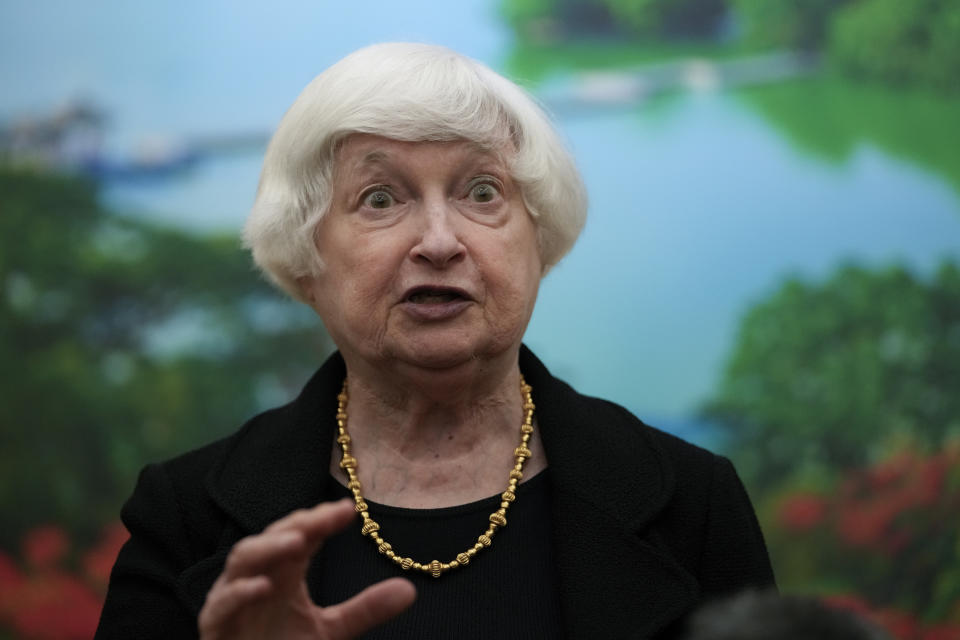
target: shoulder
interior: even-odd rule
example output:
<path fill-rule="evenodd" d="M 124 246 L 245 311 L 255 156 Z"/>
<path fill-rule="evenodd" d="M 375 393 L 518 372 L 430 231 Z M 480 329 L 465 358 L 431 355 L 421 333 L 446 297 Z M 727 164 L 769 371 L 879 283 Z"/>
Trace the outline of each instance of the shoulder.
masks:
<path fill-rule="evenodd" d="M 645 423 L 621 405 L 581 394 L 553 376 L 528 350 L 520 356 L 524 375 L 539 392 L 535 397 L 546 451 L 559 500 L 593 507 L 678 563 L 700 584 L 701 594 L 726 592 L 737 587 L 772 584 L 773 580 L 765 545 L 749 498 L 730 460 Z"/>
<path fill-rule="evenodd" d="M 329 445 L 326 441 L 325 417 L 332 418 L 335 407 L 335 394 L 343 380 L 344 370 L 342 361 L 336 353 L 309 380 L 295 399 L 284 405 L 261 412 L 248 420 L 233 434 L 145 469 L 141 481 L 165 477 L 170 489 L 184 500 L 209 494 L 218 502 L 229 501 L 248 489 L 250 496 L 260 496 L 255 485 L 285 482 L 288 472 L 314 473 L 324 454 L 329 455 Z"/>

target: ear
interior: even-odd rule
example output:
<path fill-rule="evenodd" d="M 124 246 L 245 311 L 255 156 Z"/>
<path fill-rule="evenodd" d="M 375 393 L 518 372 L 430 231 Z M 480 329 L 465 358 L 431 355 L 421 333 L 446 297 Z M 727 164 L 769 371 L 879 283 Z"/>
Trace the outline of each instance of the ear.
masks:
<path fill-rule="evenodd" d="M 296 282 L 301 298 L 311 306 L 315 308 L 316 296 L 316 276 L 304 275 L 296 278 Z"/>

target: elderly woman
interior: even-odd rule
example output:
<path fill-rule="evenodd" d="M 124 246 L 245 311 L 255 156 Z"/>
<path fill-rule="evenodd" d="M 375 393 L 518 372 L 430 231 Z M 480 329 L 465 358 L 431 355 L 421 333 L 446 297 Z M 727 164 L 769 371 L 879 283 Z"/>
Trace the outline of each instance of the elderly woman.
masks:
<path fill-rule="evenodd" d="M 284 117 L 267 151 L 257 199 L 244 233 L 256 262 L 281 289 L 316 310 L 338 348 L 291 404 L 256 416 L 233 436 L 144 471 L 122 515 L 131 535 L 115 566 L 97 638 L 217 638 L 483 637 L 673 637 L 684 614 L 706 598 L 774 582 L 764 544 L 748 499 L 729 461 L 645 425 L 620 406 L 580 395 L 555 377 L 521 344 L 543 275 L 570 249 L 585 221 L 585 194 L 577 171 L 545 116 L 522 90 L 482 65 L 441 47 L 389 43 L 359 50 L 328 69 L 309 85 Z"/>

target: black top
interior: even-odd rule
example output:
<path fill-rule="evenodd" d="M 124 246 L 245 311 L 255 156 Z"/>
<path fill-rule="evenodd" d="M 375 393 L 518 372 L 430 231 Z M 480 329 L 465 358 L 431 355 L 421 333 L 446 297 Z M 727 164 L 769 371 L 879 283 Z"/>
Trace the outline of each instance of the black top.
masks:
<path fill-rule="evenodd" d="M 417 638 L 421 640 L 459 638 L 563 638 L 555 557 L 551 540 L 549 475 L 543 472 L 518 486 L 517 499 L 507 512 L 508 525 L 497 532 L 490 547 L 477 554 L 467 566 L 446 572 L 437 578 L 416 571 L 404 571 L 378 552 L 375 545 L 359 532 L 359 520 L 326 542 L 312 569 L 318 573 L 312 597 L 321 605 L 340 603 L 372 583 L 400 574 L 414 581 L 419 597 L 408 611 L 363 637 L 369 639 Z M 488 516 L 500 506 L 500 495 L 459 506 L 437 509 L 409 509 L 380 505 L 367 500 L 372 518 L 381 525 L 380 534 L 396 551 L 423 563 L 436 559 L 446 563 L 471 546 L 488 525 Z M 332 500 L 352 496 L 346 488 L 330 477 L 325 499 Z"/>
<path fill-rule="evenodd" d="M 729 461 L 647 425 L 617 404 L 581 395 L 556 378 L 528 349 L 520 348 L 519 367 L 533 390 L 538 428 L 548 462 L 550 539 L 554 552 L 561 625 L 567 638 L 678 638 L 684 616 L 704 601 L 749 587 L 769 587 L 775 583 L 760 529 L 745 491 Z M 317 371 L 294 402 L 254 417 L 232 436 L 165 462 L 146 467 L 120 516 L 131 534 L 114 567 L 96 639 L 196 638 L 197 616 L 234 543 L 297 509 L 313 507 L 326 495 L 335 429 L 336 398 L 346 373 L 343 359 L 336 353 Z M 477 583 L 477 589 L 497 592 L 501 584 Z M 317 571 L 308 576 L 310 589 L 316 591 Z M 638 371 L 638 377 L 656 375 L 656 371 Z M 531 637 L 550 638 L 545 632 Z"/>

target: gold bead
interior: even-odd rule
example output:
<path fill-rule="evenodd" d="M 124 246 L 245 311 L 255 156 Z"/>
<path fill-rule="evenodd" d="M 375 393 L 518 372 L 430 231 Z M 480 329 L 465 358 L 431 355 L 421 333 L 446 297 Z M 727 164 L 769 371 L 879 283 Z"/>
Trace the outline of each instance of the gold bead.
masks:
<path fill-rule="evenodd" d="M 436 578 L 446 571 L 467 565 L 472 557 L 484 548 L 491 546 L 493 537 L 498 527 L 506 526 L 506 511 L 517 498 L 516 491 L 518 482 L 523 478 L 523 462 L 533 454 L 528 445 L 534 428 L 532 422 L 534 405 L 530 393 L 532 389 L 521 376 L 520 380 L 525 416 L 521 428 L 520 446 L 514 450 L 515 462 L 514 467 L 509 473 L 509 483 L 506 491 L 501 494 L 501 507 L 489 516 L 489 525 L 485 533 L 478 536 L 476 543 L 447 564 L 434 559 L 428 564 L 417 563 L 411 558 L 398 555 L 389 543 L 377 534 L 381 526 L 370 517 L 367 504 L 361 493 L 362 486 L 356 473 L 358 462 L 350 453 L 351 437 L 347 430 L 347 383 L 345 379 L 341 393 L 337 396 L 338 404 L 336 419 L 338 430 L 337 442 L 341 445 L 342 456 L 339 464 L 349 479 L 347 486 L 353 493 L 355 500 L 355 509 L 364 520 L 361 529 L 362 535 L 369 535 L 380 553 L 405 570 L 412 569 L 430 574 Z"/>

